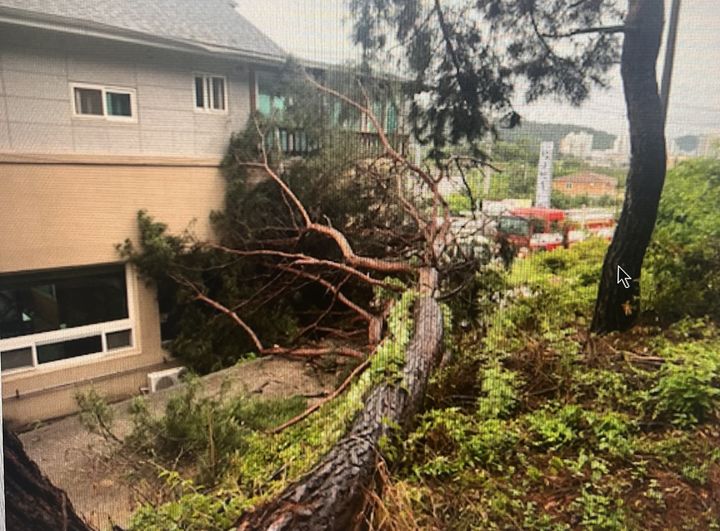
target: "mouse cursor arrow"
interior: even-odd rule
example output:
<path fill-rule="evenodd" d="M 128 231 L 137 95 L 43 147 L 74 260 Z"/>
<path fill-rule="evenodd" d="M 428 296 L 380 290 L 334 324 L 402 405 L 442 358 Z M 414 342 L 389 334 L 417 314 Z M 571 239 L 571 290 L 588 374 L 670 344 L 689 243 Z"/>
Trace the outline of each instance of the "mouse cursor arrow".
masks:
<path fill-rule="evenodd" d="M 632 278 L 619 264 L 617 267 L 617 284 L 623 284 L 624 288 L 628 289 L 630 286 L 630 282 Z"/>

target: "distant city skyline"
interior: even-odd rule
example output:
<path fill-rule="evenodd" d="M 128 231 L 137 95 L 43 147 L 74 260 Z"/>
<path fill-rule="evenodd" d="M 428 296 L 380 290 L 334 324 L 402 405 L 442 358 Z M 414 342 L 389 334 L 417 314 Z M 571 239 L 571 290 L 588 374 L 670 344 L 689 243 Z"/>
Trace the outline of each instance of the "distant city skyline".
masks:
<path fill-rule="evenodd" d="M 715 0 L 684 0 L 681 10 L 666 133 L 670 139 L 688 134 L 697 135 L 720 132 L 720 92 L 717 80 L 720 63 L 720 3 Z M 360 50 L 351 43 L 351 22 L 346 0 L 305 0 L 301 2 L 286 0 L 267 0 L 258 3 L 251 0 L 236 0 L 239 12 L 291 54 L 308 59 L 337 63 L 360 59 Z M 627 129 L 626 113 L 619 67 L 615 67 L 610 74 L 610 87 L 606 90 L 594 90 L 591 98 L 578 108 L 545 99 L 528 106 L 521 101 L 515 103 L 524 120 L 588 126 L 618 135 Z M 658 76 L 662 70 L 663 48 L 658 64 Z M 668 12 L 671 1 L 666 0 Z"/>

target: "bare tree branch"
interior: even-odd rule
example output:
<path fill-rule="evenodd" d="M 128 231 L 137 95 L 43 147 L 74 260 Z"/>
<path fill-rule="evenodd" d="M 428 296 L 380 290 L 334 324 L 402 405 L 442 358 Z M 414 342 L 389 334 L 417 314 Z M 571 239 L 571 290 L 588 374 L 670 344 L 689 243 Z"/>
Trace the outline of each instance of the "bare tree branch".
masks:
<path fill-rule="evenodd" d="M 368 357 L 365 361 L 358 365 L 338 387 L 329 395 L 314 405 L 306 409 L 305 411 L 282 424 L 269 431 L 272 434 L 276 434 L 301 421 L 322 407 L 326 403 L 334 399 L 342 393 L 356 377 L 369 367 L 371 362 L 372 357 Z"/>
<path fill-rule="evenodd" d="M 293 253 L 268 249 L 242 250 L 230 248 L 219 244 L 207 243 L 205 246 L 240 256 L 272 256 L 290 259 L 294 265 L 313 265 L 326 267 L 339 270 L 349 274 L 369 284 L 400 292 L 402 289 L 398 287 L 376 279 L 352 267 L 342 263 L 324 259 L 320 259 L 301 253 Z"/>
<path fill-rule="evenodd" d="M 541 32 L 537 34 L 543 38 L 556 39 L 566 38 L 578 35 L 594 33 L 610 34 L 617 33 L 624 33 L 628 31 L 628 27 L 624 25 L 616 25 L 614 26 L 593 27 L 583 28 L 577 28 L 577 29 L 562 33 L 545 33 Z"/>

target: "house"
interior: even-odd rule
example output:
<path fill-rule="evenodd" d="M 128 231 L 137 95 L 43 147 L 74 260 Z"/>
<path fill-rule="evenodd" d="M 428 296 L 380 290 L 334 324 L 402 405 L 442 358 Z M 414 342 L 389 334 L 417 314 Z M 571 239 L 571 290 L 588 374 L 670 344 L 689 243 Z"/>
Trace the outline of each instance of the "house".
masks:
<path fill-rule="evenodd" d="M 195 219 L 194 230 L 201 239 L 213 237 L 207 214 L 223 206 L 224 181 L 218 168 L 232 132 L 244 129 L 251 112 L 273 105 L 269 87 L 287 57 L 284 51 L 237 12 L 227 0 L 0 0 L 0 231 L 0 352 L 4 416 L 10 423 L 25 424 L 75 411 L 74 392 L 95 386 L 112 399 L 132 395 L 146 384 L 148 373 L 168 367 L 169 354 L 163 349 L 157 296 L 132 267 L 122 263 L 114 245 L 137 236 L 136 211 L 144 209 L 179 232 Z M 296 150 L 299 144 L 286 134 L 283 149 Z"/>
<path fill-rule="evenodd" d="M 617 193 L 617 179 L 606 175 L 590 172 L 581 172 L 561 177 L 558 177 L 553 180 L 553 191 L 572 197 L 585 196 L 592 198 L 600 198 L 604 196 L 609 196 L 614 197 Z"/>

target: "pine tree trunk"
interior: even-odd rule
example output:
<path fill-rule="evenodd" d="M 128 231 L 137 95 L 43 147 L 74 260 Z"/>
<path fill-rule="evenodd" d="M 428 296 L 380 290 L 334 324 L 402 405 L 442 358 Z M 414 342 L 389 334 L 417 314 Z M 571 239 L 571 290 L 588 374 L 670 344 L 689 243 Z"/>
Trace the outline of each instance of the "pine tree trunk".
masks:
<path fill-rule="evenodd" d="M 443 343 L 443 318 L 439 303 L 428 294 L 416 302 L 414 336 L 407 349 L 402 385 L 387 383 L 375 387 L 365 399 L 365 406 L 347 433 L 331 450 L 314 469 L 271 501 L 245 516 L 239 523 L 239 530 L 307 531 L 314 530 L 350 530 L 362 526 L 362 511 L 366 492 L 371 489 L 381 451 L 380 442 L 396 426 L 406 427 L 420 407 L 424 396 L 429 374 L 438 363 Z"/>
<path fill-rule="evenodd" d="M 55 487 L 28 456 L 17 436 L 3 426 L 4 468 L 5 475 L 6 525 L 7 530 L 88 531 L 93 530 L 75 511 L 65 492 Z"/>
<path fill-rule="evenodd" d="M 656 64 L 662 35 L 664 2 L 657 0 L 630 0 L 621 61 L 621 68 L 630 133 L 631 157 L 622 212 L 611 244 L 605 256 L 591 330 L 598 333 L 629 329 L 636 321 L 640 310 L 640 277 L 643 260 L 654 228 L 666 171 L 666 154 L 663 113 L 656 76 Z M 629 288 L 618 282 L 618 265 L 632 278 Z"/>

